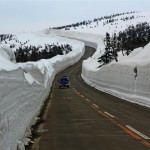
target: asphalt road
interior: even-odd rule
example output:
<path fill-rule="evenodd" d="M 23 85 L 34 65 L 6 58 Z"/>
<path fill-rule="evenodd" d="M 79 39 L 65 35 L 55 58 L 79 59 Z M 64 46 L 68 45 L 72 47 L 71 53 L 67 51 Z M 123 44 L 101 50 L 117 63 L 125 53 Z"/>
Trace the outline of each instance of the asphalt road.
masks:
<path fill-rule="evenodd" d="M 90 47 L 86 47 L 86 52 L 82 59 L 77 63 L 75 65 L 71 66 L 56 76 L 52 90 L 49 104 L 45 112 L 44 116 L 47 120 L 39 126 L 39 132 L 41 129 L 41 136 L 37 139 L 36 139 L 32 149 L 35 150 L 146 150 L 150 149 L 150 109 L 142 106 L 125 101 L 105 93 L 99 91 L 87 85 L 81 78 L 81 68 L 82 60 L 85 59 L 93 54 L 94 50 Z M 59 89 L 58 84 L 58 78 L 63 75 L 68 75 L 70 79 L 71 84 L 70 88 Z"/>

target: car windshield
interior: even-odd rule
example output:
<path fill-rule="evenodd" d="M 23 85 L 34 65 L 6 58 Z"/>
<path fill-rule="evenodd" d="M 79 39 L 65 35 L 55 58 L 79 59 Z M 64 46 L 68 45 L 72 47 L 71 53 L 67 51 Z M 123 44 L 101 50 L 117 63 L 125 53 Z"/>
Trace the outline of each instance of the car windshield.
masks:
<path fill-rule="evenodd" d="M 63 80 L 67 81 L 68 79 L 65 77 L 61 78 L 61 80 Z"/>

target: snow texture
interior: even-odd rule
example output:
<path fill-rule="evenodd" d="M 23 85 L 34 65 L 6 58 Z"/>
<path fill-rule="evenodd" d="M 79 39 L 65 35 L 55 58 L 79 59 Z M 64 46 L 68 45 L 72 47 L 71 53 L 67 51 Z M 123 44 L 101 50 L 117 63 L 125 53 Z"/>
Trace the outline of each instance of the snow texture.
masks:
<path fill-rule="evenodd" d="M 37 62 L 33 62 L 21 63 L 16 64 L 14 61 L 14 57 L 13 53 L 10 48 L 6 48 L 0 47 L 0 59 L 1 63 L 0 68 L 0 150 L 24 150 L 24 144 L 28 144 L 30 139 L 26 138 L 30 136 L 31 133 L 30 128 L 33 123 L 35 123 L 36 117 L 39 113 L 41 108 L 51 89 L 52 83 L 54 78 L 56 74 L 62 70 L 78 61 L 84 53 L 84 43 L 74 40 L 58 37 L 53 37 L 40 34 L 35 34 L 29 33 L 31 34 L 24 34 L 20 35 L 19 39 L 29 38 L 32 43 L 32 37 L 34 41 L 34 45 L 41 43 L 54 43 L 56 44 L 57 42 L 69 44 L 72 46 L 73 51 L 65 55 L 57 56 L 51 59 L 47 60 L 41 60 Z"/>

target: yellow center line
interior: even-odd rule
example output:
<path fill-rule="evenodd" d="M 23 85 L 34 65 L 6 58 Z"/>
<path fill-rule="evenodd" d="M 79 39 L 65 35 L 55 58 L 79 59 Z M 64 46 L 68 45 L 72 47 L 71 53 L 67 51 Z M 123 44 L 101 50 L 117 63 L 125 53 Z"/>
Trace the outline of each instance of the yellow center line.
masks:
<path fill-rule="evenodd" d="M 109 114 L 108 112 L 104 112 L 100 110 L 99 106 L 95 104 L 90 104 L 90 101 L 82 95 L 79 94 L 79 92 L 75 92 L 79 97 L 87 103 L 88 100 L 88 104 L 96 111 L 104 117 L 106 118 L 118 127 L 124 131 L 124 132 L 132 137 L 137 140 L 141 142 L 144 146 L 149 147 L 150 147 L 150 143 L 148 141 L 144 140 L 138 135 L 131 130 L 129 129 L 125 126 L 118 123 L 116 122 L 118 121 L 116 121 L 114 116 Z"/>

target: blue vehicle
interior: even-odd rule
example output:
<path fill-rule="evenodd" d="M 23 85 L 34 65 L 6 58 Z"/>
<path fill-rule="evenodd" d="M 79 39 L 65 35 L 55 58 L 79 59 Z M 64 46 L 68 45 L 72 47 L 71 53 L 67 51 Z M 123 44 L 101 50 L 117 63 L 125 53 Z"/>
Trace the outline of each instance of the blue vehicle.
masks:
<path fill-rule="evenodd" d="M 59 78 L 58 83 L 59 81 L 59 88 L 65 87 L 69 88 L 69 82 L 70 84 L 69 79 L 67 76 L 61 76 L 63 77 Z"/>

